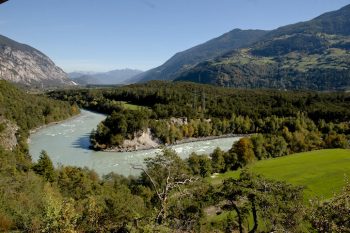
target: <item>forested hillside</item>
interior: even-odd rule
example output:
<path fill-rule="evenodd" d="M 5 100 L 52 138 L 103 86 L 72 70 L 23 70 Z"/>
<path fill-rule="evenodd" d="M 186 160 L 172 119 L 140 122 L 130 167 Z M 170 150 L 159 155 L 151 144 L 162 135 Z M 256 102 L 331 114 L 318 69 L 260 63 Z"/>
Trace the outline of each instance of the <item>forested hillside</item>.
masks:
<path fill-rule="evenodd" d="M 232 50 L 250 45 L 259 40 L 263 36 L 267 33 L 267 31 L 261 30 L 245 30 L 235 29 L 211 40 L 176 54 L 164 63 L 163 65 L 140 74 L 131 79 L 129 83 L 136 82 L 145 82 L 151 80 L 172 80 L 176 78 L 180 73 L 187 70 L 191 68 L 197 64 L 206 60 L 212 59 L 216 57 L 224 54 Z"/>
<path fill-rule="evenodd" d="M 187 83 L 174 83 L 156 81 L 145 84 L 134 85 L 118 88 L 51 92 L 50 96 L 75 103 L 85 108 L 109 114 L 106 120 L 100 124 L 90 138 L 95 149 L 106 149 L 121 146 L 126 139 L 132 139 L 140 132 L 144 132 L 149 128 L 153 136 L 165 144 L 171 144 L 183 139 L 225 135 L 226 134 L 251 134 L 258 133 L 263 134 L 267 141 L 277 146 L 282 144 L 283 151 L 277 154 L 284 154 L 328 147 L 332 147 L 333 140 L 340 140 L 347 147 L 346 139 L 349 132 L 349 107 L 350 93 L 319 93 L 315 92 L 259 90 L 247 90 L 231 89 Z M 122 102 L 128 102 L 140 107 L 135 109 L 124 108 Z M 302 144 L 292 146 L 292 137 Z M 270 139 L 272 135 L 279 135 L 282 137 Z M 273 149 L 273 145 L 269 154 L 274 157 Z M 335 138 L 329 137 L 334 134 Z"/>
<path fill-rule="evenodd" d="M 28 94 L 23 90 L 21 90 L 4 80 L 0 80 L 0 119 L 4 119 L 3 132 L 9 126 L 16 129 L 18 125 L 18 131 L 11 131 L 16 134 L 16 136 L 19 142 L 23 144 L 29 135 L 29 131 L 38 127 L 49 123 L 66 119 L 74 115 L 79 113 L 78 106 L 68 104 L 70 103 L 59 101 L 55 101 L 44 96 Z M 7 124 L 8 121 L 12 122 L 11 124 Z"/>
<path fill-rule="evenodd" d="M 205 83 L 223 86 L 246 88 L 264 88 L 291 89 L 334 90 L 342 90 L 347 89 L 350 85 L 350 53 L 349 49 L 350 39 L 349 35 L 350 15 L 350 4 L 337 11 L 326 13 L 310 21 L 294 24 L 279 28 L 268 33 L 257 42 L 244 48 L 232 51 L 214 59 L 203 62 L 179 75 L 176 80 L 185 80 L 194 82 Z"/>

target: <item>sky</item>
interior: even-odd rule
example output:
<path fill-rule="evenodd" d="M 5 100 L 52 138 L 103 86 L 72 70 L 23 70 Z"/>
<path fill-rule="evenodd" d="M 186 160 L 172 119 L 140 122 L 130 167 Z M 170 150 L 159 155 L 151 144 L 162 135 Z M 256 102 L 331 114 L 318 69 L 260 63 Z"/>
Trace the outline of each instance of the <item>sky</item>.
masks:
<path fill-rule="evenodd" d="M 0 34 L 22 43 L 27 44 L 45 53 L 59 66 L 67 72 L 78 71 L 106 71 L 115 69 L 130 68 L 145 70 L 159 66 L 176 53 L 205 42 L 235 28 L 248 29 L 264 29 L 269 30 L 292 23 L 309 20 L 328 11 L 336 10 L 350 3 L 350 0 L 10 0 L 0 6 Z"/>

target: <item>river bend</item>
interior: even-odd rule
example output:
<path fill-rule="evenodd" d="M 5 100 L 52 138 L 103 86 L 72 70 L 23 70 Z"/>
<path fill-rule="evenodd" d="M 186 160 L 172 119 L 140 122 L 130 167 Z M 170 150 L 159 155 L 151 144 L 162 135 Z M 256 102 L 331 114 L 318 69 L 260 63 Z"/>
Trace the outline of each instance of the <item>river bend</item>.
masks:
<path fill-rule="evenodd" d="M 46 150 L 54 164 L 70 165 L 82 167 L 87 167 L 94 170 L 101 175 L 113 172 L 127 176 L 130 175 L 137 175 L 139 171 L 132 169 L 129 164 L 141 164 L 145 158 L 153 156 L 161 150 L 156 149 L 131 152 L 102 152 L 94 151 L 89 149 L 89 133 L 106 117 L 103 115 L 84 110 L 82 110 L 80 115 L 64 122 L 42 128 L 30 136 L 29 143 L 29 150 L 34 162 L 37 161 L 42 150 Z M 226 151 L 230 149 L 234 141 L 238 140 L 237 136 L 229 138 L 224 138 L 187 143 L 173 146 L 171 147 L 179 154 L 181 158 L 187 158 L 191 152 L 210 154 L 217 146 Z"/>

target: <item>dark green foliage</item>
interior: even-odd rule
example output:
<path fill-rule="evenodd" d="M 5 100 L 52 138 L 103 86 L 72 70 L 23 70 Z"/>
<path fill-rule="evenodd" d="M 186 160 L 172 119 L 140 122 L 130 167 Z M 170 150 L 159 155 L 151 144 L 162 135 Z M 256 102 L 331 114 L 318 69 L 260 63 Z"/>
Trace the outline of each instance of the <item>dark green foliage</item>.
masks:
<path fill-rule="evenodd" d="M 282 156 L 292 151 L 305 151 L 324 147 L 321 140 L 316 138 L 326 138 L 319 133 L 328 134 L 333 128 L 332 124 L 336 123 L 336 132 L 346 135 L 349 131 L 350 110 L 349 106 L 350 94 L 337 92 L 333 93 L 302 92 L 262 90 L 238 90 L 186 83 L 169 83 L 156 81 L 145 84 L 127 86 L 113 89 L 93 90 L 60 91 L 49 94 L 53 97 L 78 103 L 80 106 L 112 115 L 100 124 L 92 134 L 92 143 L 96 149 L 101 149 L 121 145 L 124 139 L 131 139 L 140 132 L 150 128 L 152 135 L 165 144 L 171 144 L 183 139 L 194 137 L 218 136 L 228 134 L 249 134 L 253 133 L 270 134 L 280 134 L 284 132 L 283 138 L 279 137 L 270 139 L 266 146 L 275 149 L 268 154 L 263 151 L 255 151 L 257 158 Z M 119 108 L 113 103 L 124 101 L 146 107 L 134 110 Z M 320 133 L 316 130 L 320 127 Z M 262 143 L 256 141 L 252 143 Z"/>
<path fill-rule="evenodd" d="M 260 160 L 268 157 L 268 155 L 265 146 L 264 148 L 264 144 L 265 140 L 263 135 L 261 134 L 256 134 L 251 137 L 251 139 L 253 146 L 254 153 L 256 158 Z"/>
<path fill-rule="evenodd" d="M 220 173 L 224 171 L 225 169 L 225 152 L 220 149 L 221 148 L 216 148 L 210 155 L 212 167 L 213 172 L 218 173 Z"/>
<path fill-rule="evenodd" d="M 285 55 L 291 52 L 296 52 L 311 53 L 311 54 L 315 53 L 319 53 L 327 47 L 327 41 L 320 37 L 314 35 L 302 34 L 297 34 L 289 37 L 283 40 L 275 40 L 269 41 L 256 48 L 252 52 L 252 54 L 258 56 L 263 56 L 267 57 L 274 56 L 280 56 Z"/>
<path fill-rule="evenodd" d="M 302 193 L 301 189 L 281 182 L 272 181 L 243 172 L 239 179 L 227 180 L 223 184 L 211 185 L 203 178 L 214 172 L 222 172 L 244 166 L 256 159 L 272 158 L 292 153 L 329 147 L 348 147 L 349 139 L 349 95 L 344 93 L 281 92 L 267 91 L 243 91 L 182 83 L 172 84 L 157 82 L 143 85 L 136 85 L 110 90 L 84 90 L 55 92 L 50 95 L 67 100 L 78 102 L 81 106 L 111 114 L 98 128 L 99 136 L 104 136 L 103 143 L 119 144 L 123 138 L 132 138 L 135 131 L 149 127 L 168 142 L 184 137 L 196 137 L 234 133 L 258 133 L 237 141 L 227 153 L 217 149 L 210 155 L 192 155 L 185 162 L 174 151 L 166 149 L 153 158 L 146 159 L 145 166 L 133 165 L 133 168 L 143 170 L 139 178 L 127 178 L 114 174 L 105 175 L 102 179 L 93 171 L 83 168 L 61 166 L 55 170 L 47 154 L 43 152 L 37 164 L 32 164 L 28 155 L 18 148 L 12 152 L 0 151 L 0 231 L 41 232 L 155 232 L 164 231 L 205 232 L 208 227 L 205 208 L 215 206 L 225 212 L 229 211 L 237 214 L 229 214 L 222 224 L 218 224 L 206 232 L 221 231 L 245 230 L 253 232 L 302 232 L 301 226 L 304 222 L 319 231 L 321 229 L 345 231 L 347 225 L 341 223 L 347 220 L 346 210 L 347 196 L 341 195 L 330 202 L 331 208 L 325 203 L 310 210 L 310 219 L 303 219 Z M 121 100 L 149 107 L 146 109 L 126 110 L 115 102 Z M 48 117 L 55 112 L 51 105 L 43 104 L 42 114 Z M 59 107 L 72 105 L 60 102 Z M 331 213 L 332 208 L 342 214 Z M 254 224 L 247 224 L 252 217 Z M 16 112 L 8 112 L 17 117 Z M 332 226 L 326 224 L 332 220 Z M 27 117 L 22 122 L 30 121 Z M 0 92 L 0 100 L 4 99 Z"/>
<path fill-rule="evenodd" d="M 113 111 L 111 115 L 107 117 L 104 121 L 99 124 L 96 131 L 92 132 L 91 137 L 91 142 L 93 145 L 94 149 L 105 149 L 106 147 L 117 146 L 122 145 L 125 139 L 133 139 L 135 134 L 146 130 L 148 125 L 148 112 L 145 108 L 144 110 L 125 110 L 118 112 Z"/>
<path fill-rule="evenodd" d="M 0 123 L 0 133 L 4 131 L 6 128 L 5 124 L 4 123 Z"/>
<path fill-rule="evenodd" d="M 25 148 L 25 141 L 29 135 L 29 131 L 45 124 L 66 119 L 71 116 L 78 114 L 80 109 L 74 104 L 70 104 L 66 102 L 54 100 L 41 96 L 32 94 L 28 94 L 9 83 L 3 80 L 0 80 L 0 115 L 4 116 L 7 119 L 16 123 L 20 129 L 17 136 L 17 139 L 22 146 L 22 148 Z"/>
<path fill-rule="evenodd" d="M 192 172 L 192 174 L 196 175 L 200 175 L 201 177 L 205 177 L 209 176 L 212 172 L 212 167 L 211 160 L 205 155 L 197 155 L 196 153 L 192 153 L 189 157 L 187 161 L 190 168 Z"/>
<path fill-rule="evenodd" d="M 42 151 L 39 158 L 38 162 L 33 166 L 33 169 L 35 173 L 44 177 L 47 181 L 51 182 L 55 181 L 56 177 L 56 173 L 55 172 L 54 167 L 51 160 L 46 152 L 47 151 Z"/>
<path fill-rule="evenodd" d="M 76 103 L 81 107 L 108 114 L 121 111 L 122 107 L 118 105 L 118 101 L 126 101 L 136 105 L 147 106 L 152 110 L 150 114 L 150 119 L 168 119 L 172 117 L 187 117 L 188 122 L 190 119 L 196 120 L 202 117 L 205 119 L 211 119 L 214 126 L 212 129 L 223 134 L 231 131 L 233 127 L 237 128 L 242 132 L 251 130 L 255 125 L 251 125 L 252 121 L 259 127 L 261 132 L 263 127 L 256 124 L 259 119 L 266 121 L 277 121 L 272 117 L 295 117 L 302 112 L 316 122 L 320 120 L 340 122 L 349 120 L 350 112 L 348 107 L 350 98 L 350 94 L 340 92 L 328 93 L 297 91 L 249 90 L 233 89 L 186 83 L 171 83 L 155 81 L 144 84 L 133 85 L 111 89 L 101 89 L 58 91 L 50 93 L 51 97 Z M 205 109 L 203 109 L 202 102 L 205 102 Z M 236 123 L 239 127 L 235 127 Z"/>
<path fill-rule="evenodd" d="M 95 195 L 100 192 L 98 182 L 99 179 L 97 174 L 93 171 L 86 169 L 79 168 L 75 167 L 67 166 L 68 167 L 63 167 L 59 170 L 58 174 L 57 183 L 60 188 L 61 192 L 65 195 L 71 197 L 75 199 L 82 199 L 86 198 L 91 195 Z"/>

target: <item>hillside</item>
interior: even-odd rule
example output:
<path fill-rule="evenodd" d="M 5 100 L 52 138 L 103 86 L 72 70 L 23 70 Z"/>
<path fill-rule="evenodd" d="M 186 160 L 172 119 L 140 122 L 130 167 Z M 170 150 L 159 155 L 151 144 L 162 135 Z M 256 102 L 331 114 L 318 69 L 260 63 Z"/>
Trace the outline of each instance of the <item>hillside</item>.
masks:
<path fill-rule="evenodd" d="M 63 120 L 80 112 L 76 105 L 72 105 L 59 101 L 53 100 L 43 96 L 28 94 L 4 80 L 0 80 L 0 144 L 3 148 L 11 150 L 19 143 L 25 143 L 30 130 L 51 122 Z"/>
<path fill-rule="evenodd" d="M 81 85 L 94 84 L 102 85 L 115 84 L 123 84 L 129 81 L 126 81 L 142 73 L 142 71 L 133 69 L 121 69 L 119 70 L 114 70 L 107 72 L 96 73 L 76 72 L 70 73 L 68 74 L 69 78 L 73 80 L 75 82 Z"/>
<path fill-rule="evenodd" d="M 71 81 L 70 81 L 63 70 L 55 65 L 51 59 L 41 52 L 27 45 L 19 43 L 6 37 L 0 35 L 0 78 L 11 82 L 34 88 L 43 88 L 61 86 L 70 86 L 75 84 Z"/>
<path fill-rule="evenodd" d="M 312 20 L 279 28 L 268 33 L 257 42 L 245 48 L 234 50 L 224 55 L 211 60 L 200 63 L 190 70 L 184 72 L 175 80 L 190 81 L 225 86 L 245 88 L 311 89 L 316 90 L 337 90 L 347 89 L 350 85 L 350 33 L 349 29 L 350 21 L 350 4 L 337 11 L 326 13 Z"/>
<path fill-rule="evenodd" d="M 175 79 L 180 72 L 187 70 L 198 63 L 206 60 L 211 59 L 226 53 L 231 50 L 247 46 L 255 42 L 260 38 L 267 33 L 267 31 L 259 30 L 245 30 L 235 29 L 207 42 L 184 51 L 176 54 L 167 61 L 162 65 L 158 67 L 151 70 L 145 72 L 129 80 L 130 83 L 139 81 L 141 82 L 145 82 L 149 80 L 171 80 Z"/>

